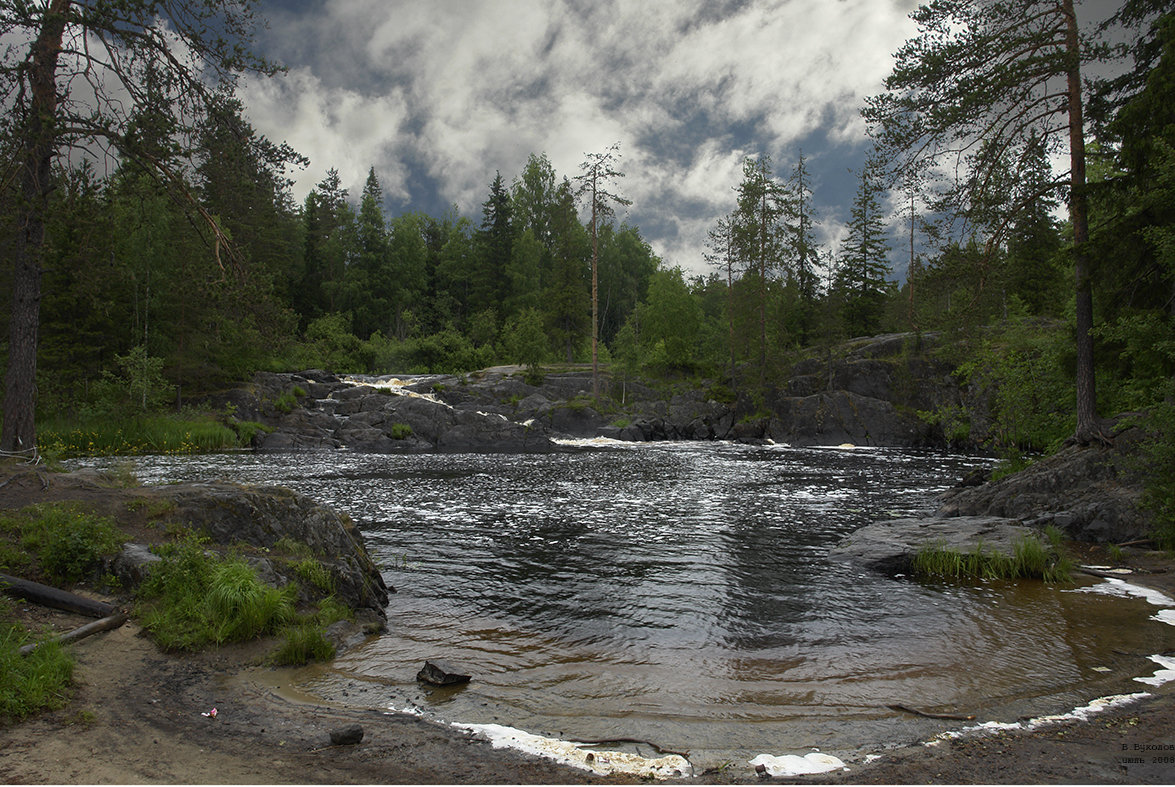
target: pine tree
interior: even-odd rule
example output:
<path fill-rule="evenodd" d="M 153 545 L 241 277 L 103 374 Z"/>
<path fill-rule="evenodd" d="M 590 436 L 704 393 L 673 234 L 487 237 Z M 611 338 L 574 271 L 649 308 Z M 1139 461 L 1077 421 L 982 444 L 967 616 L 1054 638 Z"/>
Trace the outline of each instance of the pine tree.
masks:
<path fill-rule="evenodd" d="M 1100 49 L 1081 35 L 1074 0 L 936 0 L 917 9 L 912 16 L 921 31 L 898 51 L 894 71 L 886 80 L 886 92 L 870 99 L 864 113 L 878 146 L 895 173 L 936 163 L 946 172 L 968 173 L 949 188 L 948 197 L 965 211 L 974 202 L 993 199 L 989 186 L 1005 155 L 1035 138 L 1050 147 L 1068 148 L 1069 172 L 1049 183 L 1053 194 L 1066 194 L 1073 231 L 1073 260 L 1076 313 L 1076 437 L 1081 443 L 1102 438 L 1097 418 L 1093 342 L 1093 267 L 1087 246 L 1089 230 L 1086 170 L 1083 66 L 1102 54 Z M 1013 210 L 986 240 L 989 256 L 1004 239 Z M 1131 5 L 1161 5 L 1147 1 Z"/>
<path fill-rule="evenodd" d="M 743 165 L 743 178 L 737 189 L 737 204 L 732 226 L 736 256 L 743 261 L 755 283 L 758 320 L 759 384 L 765 386 L 767 365 L 767 321 L 768 281 L 780 271 L 787 271 L 786 260 L 787 256 L 786 221 L 791 215 L 787 192 L 773 174 L 769 156 L 762 156 L 756 159 L 746 158 Z"/>
<path fill-rule="evenodd" d="M 599 328 L 598 270 L 599 266 L 599 224 L 612 214 L 612 203 L 629 206 L 632 202 L 609 191 L 610 181 L 624 175 L 614 167 L 619 158 L 619 141 L 602 153 L 591 153 L 581 166 L 582 174 L 575 178 L 579 183 L 578 194 L 588 195 L 590 215 L 590 234 L 592 246 L 591 268 L 592 348 L 592 363 L 593 397 L 599 398 L 598 352 Z"/>
<path fill-rule="evenodd" d="M 514 231 L 512 224 L 512 203 L 499 171 L 490 186 L 490 195 L 483 205 L 483 218 L 479 236 L 480 252 L 480 263 L 476 271 L 471 272 L 473 281 L 472 310 L 477 313 L 489 309 L 500 310 L 506 294 L 508 282 L 506 272 L 511 262 Z"/>

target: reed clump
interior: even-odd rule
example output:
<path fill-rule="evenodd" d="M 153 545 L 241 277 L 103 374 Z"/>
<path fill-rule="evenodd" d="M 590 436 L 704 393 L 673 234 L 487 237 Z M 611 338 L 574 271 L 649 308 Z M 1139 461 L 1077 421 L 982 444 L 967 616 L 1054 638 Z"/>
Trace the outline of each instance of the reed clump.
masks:
<path fill-rule="evenodd" d="M 141 415 L 124 419 L 90 419 L 83 422 L 49 422 L 38 425 L 38 447 L 41 453 L 54 457 L 160 454 L 192 454 L 226 450 L 239 447 L 242 439 L 238 432 L 223 423 L 209 418 L 162 415 Z"/>
<path fill-rule="evenodd" d="M 1040 579 L 1048 583 L 1067 582 L 1071 580 L 1072 562 L 1063 552 L 1061 534 L 1053 527 L 1045 531 L 1047 544 L 1034 536 L 1026 535 L 1015 541 L 1011 555 L 990 548 L 981 542 L 968 552 L 947 548 L 942 543 L 925 546 L 916 553 L 912 561 L 912 571 L 918 577 L 957 580 L 985 580 Z"/>

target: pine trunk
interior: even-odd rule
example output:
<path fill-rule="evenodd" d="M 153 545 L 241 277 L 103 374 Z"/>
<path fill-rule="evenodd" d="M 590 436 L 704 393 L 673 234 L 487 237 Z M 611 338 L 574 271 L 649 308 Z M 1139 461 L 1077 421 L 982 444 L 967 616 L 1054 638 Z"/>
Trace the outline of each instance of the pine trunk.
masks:
<path fill-rule="evenodd" d="M 23 126 L 23 139 L 18 155 L 20 198 L 18 230 L 14 239 L 12 310 L 9 327 L 9 356 L 5 384 L 3 427 L 0 433 L 0 451 L 34 454 L 36 445 L 35 422 L 37 350 L 42 275 L 41 258 L 44 241 L 46 204 L 51 185 L 51 164 L 55 149 L 55 121 L 57 110 L 56 72 L 70 0 L 53 0 L 43 19 L 41 30 L 31 48 L 28 72 L 31 101 Z"/>
<path fill-rule="evenodd" d="M 1097 413 L 1093 339 L 1092 271 L 1088 255 L 1088 217 L 1085 170 L 1085 155 L 1080 65 L 1080 46 L 1077 21 L 1073 0 L 1063 0 L 1063 10 L 1066 21 L 1066 47 L 1069 60 L 1067 75 L 1071 173 L 1069 209 L 1074 235 L 1074 257 L 1076 300 L 1076 440 L 1087 444 L 1100 436 Z"/>

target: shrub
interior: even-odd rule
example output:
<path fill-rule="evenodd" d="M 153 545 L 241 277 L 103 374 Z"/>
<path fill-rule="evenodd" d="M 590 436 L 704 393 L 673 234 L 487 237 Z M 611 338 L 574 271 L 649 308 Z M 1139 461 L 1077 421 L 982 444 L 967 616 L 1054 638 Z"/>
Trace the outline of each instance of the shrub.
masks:
<path fill-rule="evenodd" d="M 394 440 L 402 440 L 411 437 L 414 433 L 412 428 L 409 424 L 401 423 L 394 423 L 391 428 L 391 435 Z"/>
<path fill-rule="evenodd" d="M 117 553 L 122 547 L 122 534 L 110 519 L 83 511 L 76 504 L 53 503 L 30 506 L 5 519 L 2 528 L 16 534 L 22 547 L 37 558 L 43 571 L 52 578 L 75 583 L 101 564 L 102 560 Z"/>
<path fill-rule="evenodd" d="M 287 414 L 291 412 L 296 404 L 296 400 L 295 395 L 291 392 L 284 392 L 275 399 L 274 404 L 274 408 L 283 414 Z"/>

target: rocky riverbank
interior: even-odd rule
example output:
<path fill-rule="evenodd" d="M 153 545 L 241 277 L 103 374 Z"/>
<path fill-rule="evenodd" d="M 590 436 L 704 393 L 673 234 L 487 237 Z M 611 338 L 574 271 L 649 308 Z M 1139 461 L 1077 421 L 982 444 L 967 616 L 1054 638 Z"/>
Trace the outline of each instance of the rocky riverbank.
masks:
<path fill-rule="evenodd" d="M 924 354 L 907 352 L 913 336 L 902 334 L 851 341 L 822 359 L 799 360 L 783 383 L 760 400 L 734 393 L 713 381 L 651 385 L 604 372 L 601 397 L 592 397 L 591 371 L 580 367 L 549 370 L 539 378 L 516 367 L 497 367 L 466 375 L 338 376 L 318 369 L 289 374 L 261 373 L 248 385 L 216 397 L 212 403 L 238 420 L 257 425 L 253 446 L 262 451 L 348 450 L 384 453 L 435 451 L 564 451 L 563 440 L 601 437 L 627 441 L 676 440 L 769 440 L 796 445 L 946 446 L 943 430 L 918 414 L 960 404 L 966 394 L 951 376 L 951 365 Z"/>
<path fill-rule="evenodd" d="M 1103 563 L 1111 552 L 1098 549 L 1099 545 L 1148 545 L 1153 522 L 1152 515 L 1140 505 L 1145 483 L 1143 447 L 1146 435 L 1125 416 L 1103 423 L 1108 442 L 1085 445 L 1070 444 L 1049 457 L 1041 458 L 1020 471 L 993 480 L 988 472 L 974 474 L 940 496 L 937 509 L 924 517 L 875 522 L 855 532 L 833 551 L 833 556 L 889 573 L 907 571 L 914 556 L 924 547 L 937 547 L 964 554 L 980 549 L 1011 556 L 1017 541 L 1029 534 L 1043 539 L 1043 532 L 1051 526 L 1072 542 L 1072 549 L 1098 550 Z"/>

